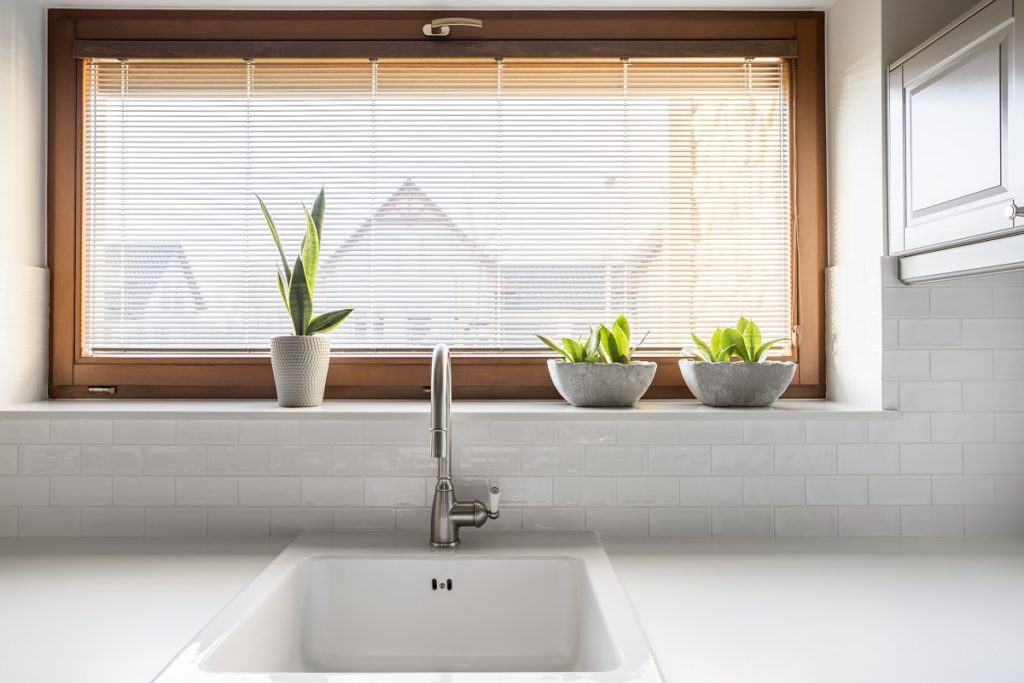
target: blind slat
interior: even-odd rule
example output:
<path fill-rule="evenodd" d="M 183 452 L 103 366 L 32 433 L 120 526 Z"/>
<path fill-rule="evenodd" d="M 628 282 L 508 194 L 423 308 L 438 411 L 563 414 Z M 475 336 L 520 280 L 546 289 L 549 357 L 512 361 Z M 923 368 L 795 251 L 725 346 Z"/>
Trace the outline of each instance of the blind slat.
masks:
<path fill-rule="evenodd" d="M 292 258 L 305 228 L 301 203 L 310 204 L 321 184 L 326 188 L 327 209 L 315 302 L 318 312 L 352 306 L 356 313 L 331 336 L 334 349 L 377 352 L 426 350 L 442 339 L 458 349 L 512 351 L 538 348 L 533 334 L 574 335 L 625 311 L 636 331 L 651 330 L 645 349 L 677 351 L 694 331 L 702 335 L 743 315 L 757 320 L 767 338 L 789 337 L 792 323 L 788 81 L 783 60 L 440 59 L 382 60 L 85 60 L 86 107 L 84 352 L 95 355 L 265 352 L 271 337 L 291 331 L 273 280 L 277 255 L 254 197 L 259 193 L 272 212 Z"/>

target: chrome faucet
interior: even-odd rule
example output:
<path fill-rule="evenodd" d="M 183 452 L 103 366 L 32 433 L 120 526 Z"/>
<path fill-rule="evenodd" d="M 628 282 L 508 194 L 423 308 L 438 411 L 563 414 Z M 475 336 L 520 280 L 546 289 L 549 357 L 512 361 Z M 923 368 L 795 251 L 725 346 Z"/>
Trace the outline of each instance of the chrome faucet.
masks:
<path fill-rule="evenodd" d="M 431 516 L 430 545 L 437 548 L 453 548 L 459 544 L 459 529 L 464 526 L 480 527 L 489 519 L 498 519 L 499 487 L 490 485 L 488 506 L 479 500 L 467 501 L 457 501 L 451 477 L 451 372 L 449 348 L 441 342 L 434 347 L 431 371 L 431 425 L 429 433 L 430 457 L 438 459 L 438 473 Z"/>

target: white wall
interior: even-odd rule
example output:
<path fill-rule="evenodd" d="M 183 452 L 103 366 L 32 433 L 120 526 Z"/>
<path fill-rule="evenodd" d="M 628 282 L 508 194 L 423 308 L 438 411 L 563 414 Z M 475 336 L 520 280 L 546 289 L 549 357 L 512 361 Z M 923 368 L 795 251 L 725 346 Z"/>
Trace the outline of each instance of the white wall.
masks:
<path fill-rule="evenodd" d="M 33 0 L 0 0 L 0 205 L 3 209 L 0 220 L 0 404 L 45 398 L 47 332 L 48 276 L 45 266 L 45 15 L 42 6 Z"/>

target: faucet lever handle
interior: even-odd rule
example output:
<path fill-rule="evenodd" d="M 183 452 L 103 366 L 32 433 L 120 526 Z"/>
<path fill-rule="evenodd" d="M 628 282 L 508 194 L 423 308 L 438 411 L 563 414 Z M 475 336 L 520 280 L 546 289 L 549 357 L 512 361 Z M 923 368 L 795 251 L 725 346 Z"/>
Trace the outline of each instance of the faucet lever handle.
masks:
<path fill-rule="evenodd" d="M 495 520 L 499 515 L 499 506 L 500 490 L 497 485 L 492 485 L 489 487 L 488 506 L 488 517 Z"/>

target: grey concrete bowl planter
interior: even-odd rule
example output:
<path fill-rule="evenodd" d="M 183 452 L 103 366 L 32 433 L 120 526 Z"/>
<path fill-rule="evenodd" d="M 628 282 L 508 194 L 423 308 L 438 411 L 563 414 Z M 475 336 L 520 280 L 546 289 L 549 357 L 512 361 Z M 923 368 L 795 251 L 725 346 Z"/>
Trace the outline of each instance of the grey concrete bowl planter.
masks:
<path fill-rule="evenodd" d="M 762 407 L 770 405 L 779 398 L 792 381 L 797 365 L 791 362 L 767 361 L 760 363 L 727 362 L 715 363 L 682 359 L 679 364 L 682 375 L 687 385 L 696 398 L 706 405 L 718 407 Z"/>
<path fill-rule="evenodd" d="M 271 359 L 279 405 L 283 407 L 313 407 L 322 405 L 328 369 L 330 353 L 330 339 L 325 335 L 288 335 L 271 338 Z"/>
<path fill-rule="evenodd" d="M 548 363 L 549 372 L 555 387 L 563 398 L 575 407 L 633 407 L 644 394 L 653 380 L 657 366 L 653 361 L 635 361 L 629 364 L 581 363 L 572 363 L 551 359 Z"/>

